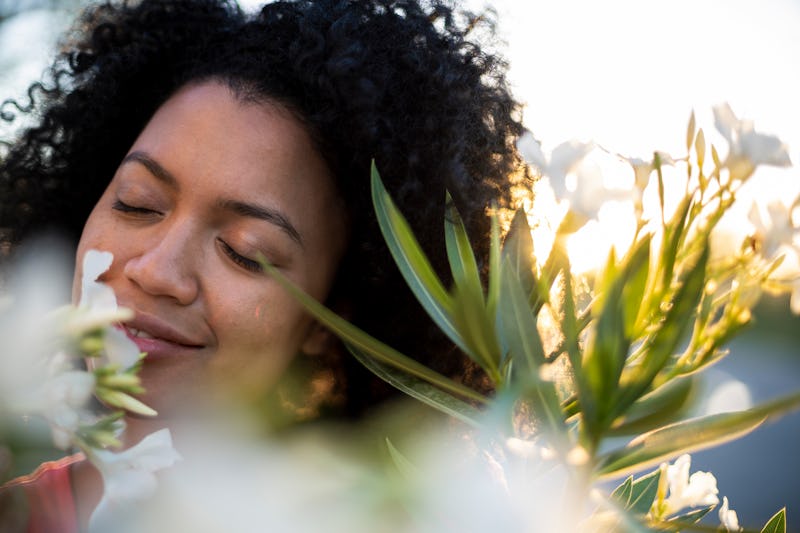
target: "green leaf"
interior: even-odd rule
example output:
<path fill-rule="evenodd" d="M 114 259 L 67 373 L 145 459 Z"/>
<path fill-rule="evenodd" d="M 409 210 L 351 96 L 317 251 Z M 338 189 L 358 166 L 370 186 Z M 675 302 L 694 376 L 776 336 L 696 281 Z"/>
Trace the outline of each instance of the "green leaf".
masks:
<path fill-rule="evenodd" d="M 442 331 L 463 351 L 468 351 L 461 335 L 454 325 L 452 318 L 453 301 L 442 284 L 413 234 L 406 220 L 399 211 L 382 183 L 373 160 L 371 175 L 372 197 L 377 219 L 384 238 L 396 263 L 408 286 L 426 311 Z"/>
<path fill-rule="evenodd" d="M 564 415 L 561 410 L 560 401 L 554 383 L 541 379 L 540 370 L 547 364 L 536 320 L 528 303 L 527 298 L 508 258 L 503 263 L 501 278 L 501 295 L 498 309 L 499 321 L 499 332 L 511 355 L 514 379 L 530 398 L 535 416 L 546 427 L 546 432 L 556 438 L 565 433 Z"/>
<path fill-rule="evenodd" d="M 125 393 L 100 386 L 96 386 L 95 393 L 100 400 L 111 406 L 121 408 L 133 413 L 144 416 L 156 416 L 157 412 L 139 400 Z"/>
<path fill-rule="evenodd" d="M 786 508 L 784 507 L 774 515 L 770 519 L 761 531 L 761 533 L 786 533 Z"/>
<path fill-rule="evenodd" d="M 644 515 L 649 511 L 657 495 L 662 470 L 658 469 L 636 480 L 632 486 L 631 495 L 628 509 L 635 514 Z"/>
<path fill-rule="evenodd" d="M 415 479 L 419 477 L 419 469 L 400 452 L 392 443 L 388 437 L 385 440 L 389 454 L 393 463 L 402 476 L 408 479 Z"/>
<path fill-rule="evenodd" d="M 688 526 L 695 524 L 704 518 L 710 511 L 714 509 L 714 505 L 700 509 L 694 510 L 679 516 L 672 518 L 669 522 Z"/>
<path fill-rule="evenodd" d="M 598 407 L 593 396 L 583 368 L 582 354 L 579 342 L 581 331 L 576 314 L 572 285 L 572 280 L 568 260 L 565 256 L 566 263 L 561 277 L 563 290 L 563 294 L 561 302 L 562 314 L 561 328 L 564 336 L 564 345 L 572 368 L 578 395 L 578 402 L 582 417 L 582 428 L 592 434 L 598 423 Z"/>
<path fill-rule="evenodd" d="M 639 436 L 623 447 L 604 454 L 599 457 L 596 473 L 601 476 L 619 476 L 626 475 L 659 463 L 664 460 L 677 455 L 707 448 L 736 439 L 756 429 L 767 419 L 777 417 L 800 407 L 800 391 L 744 411 L 716 414 L 682 421 Z"/>
<path fill-rule="evenodd" d="M 464 343 L 465 353 L 482 368 L 486 371 L 488 375 L 495 385 L 501 385 L 503 381 L 499 368 L 503 357 L 495 329 L 494 318 L 489 316 L 483 299 L 482 288 L 470 285 L 456 285 L 453 289 L 453 296 L 454 308 L 452 318 L 457 330 L 461 332 Z"/>
<path fill-rule="evenodd" d="M 638 245 L 630 259 L 628 267 L 630 271 L 624 284 L 621 297 L 623 312 L 623 321 L 624 331 L 627 338 L 635 338 L 643 327 L 640 323 L 639 312 L 642 306 L 650 268 L 650 236 L 646 236 Z"/>
<path fill-rule="evenodd" d="M 477 263 L 463 222 L 448 192 L 446 199 L 445 235 L 447 254 L 453 278 L 455 284 L 467 287 L 472 291 L 482 293 L 482 286 Z"/>
<path fill-rule="evenodd" d="M 471 405 L 431 385 L 426 381 L 387 365 L 379 362 L 360 350 L 348 344 L 347 348 L 358 361 L 377 376 L 396 388 L 414 398 L 446 414 L 475 427 L 482 427 L 478 420 L 481 416 L 481 412 Z M 442 379 L 449 379 L 443 376 Z"/>
<path fill-rule="evenodd" d="M 489 317 L 496 316 L 496 312 L 500 289 L 501 259 L 500 230 L 495 207 L 492 212 L 491 221 L 491 239 L 490 244 L 489 275 L 489 283 L 487 299 L 487 313 Z"/>
<path fill-rule="evenodd" d="M 685 279 L 671 300 L 665 316 L 658 330 L 646 340 L 642 348 L 643 356 L 638 364 L 623 376 L 620 389 L 614 402 L 617 416 L 624 414 L 628 407 L 645 393 L 658 373 L 663 369 L 691 324 L 704 289 L 706 277 L 706 266 L 709 255 L 709 246 L 704 246 L 699 258 L 689 271 Z"/>
<path fill-rule="evenodd" d="M 531 230 L 524 210 L 520 208 L 515 213 L 511 223 L 509 231 L 505 239 L 502 250 L 502 260 L 509 262 L 524 290 L 529 296 L 530 301 L 534 301 L 537 290 L 537 281 L 535 276 L 534 251 Z"/>
<path fill-rule="evenodd" d="M 632 492 L 633 476 L 631 475 L 626 478 L 624 482 L 614 489 L 614 490 L 611 494 L 611 498 L 619 503 L 623 508 L 627 508 L 630 502 Z"/>
<path fill-rule="evenodd" d="M 674 274 L 674 268 L 681 241 L 683 237 L 686 226 L 686 220 L 693 202 L 691 196 L 686 196 L 682 200 L 676 210 L 674 215 L 665 228 L 665 234 L 661 250 L 661 258 L 660 262 L 661 274 L 661 280 L 660 294 L 669 288 L 671 280 Z"/>
<path fill-rule="evenodd" d="M 634 284 L 633 289 L 642 289 L 646 278 L 649 258 L 650 238 L 646 237 L 636 245 L 626 257 L 624 262 L 599 302 L 600 306 L 593 336 L 590 336 L 584 360 L 583 369 L 592 391 L 593 397 L 600 410 L 599 414 L 601 423 L 608 418 L 607 413 L 612 412 L 611 400 L 615 397 L 615 392 L 626 361 L 631 342 L 627 332 L 638 311 L 637 302 L 641 302 L 641 296 L 626 290 L 629 284 Z M 632 306 L 625 302 L 626 298 L 634 299 L 637 303 Z"/>
<path fill-rule="evenodd" d="M 478 266 L 463 222 L 448 193 L 445 221 L 445 237 L 448 258 L 454 282 L 452 294 L 452 320 L 456 328 L 460 332 L 466 348 L 465 352 L 486 371 L 495 384 L 503 381 L 499 370 L 503 357 L 496 338 L 494 323 L 494 315 L 488 313 Z"/>
<path fill-rule="evenodd" d="M 694 387 L 694 381 L 691 376 L 680 378 L 674 378 L 659 388 L 641 397 L 626 410 L 625 415 L 614 421 L 608 436 L 640 433 L 673 422 L 680 414 L 687 401 L 690 397 Z"/>
<path fill-rule="evenodd" d="M 297 299 L 310 314 L 323 325 L 347 343 L 369 355 L 381 362 L 417 377 L 453 394 L 482 403 L 486 403 L 488 399 L 479 393 L 465 386 L 451 380 L 381 342 L 347 321 L 298 288 L 277 269 L 268 263 L 264 258 L 260 256 L 259 260 L 265 272 L 274 277 L 278 283 Z"/>

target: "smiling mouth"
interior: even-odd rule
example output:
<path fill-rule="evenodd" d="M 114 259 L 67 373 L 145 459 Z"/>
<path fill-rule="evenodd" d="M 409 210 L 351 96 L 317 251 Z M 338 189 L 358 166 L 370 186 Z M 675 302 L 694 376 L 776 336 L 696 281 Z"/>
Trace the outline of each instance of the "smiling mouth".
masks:
<path fill-rule="evenodd" d="M 167 346 L 171 346 L 188 349 L 200 349 L 204 347 L 203 345 L 186 342 L 184 340 L 168 336 L 164 337 L 155 335 L 147 331 L 125 324 L 120 324 L 119 327 L 125 332 L 128 337 L 139 345 L 142 350 L 147 352 L 156 351 L 160 351 Z"/>
<path fill-rule="evenodd" d="M 141 338 L 154 339 L 154 337 L 145 331 L 136 329 L 131 327 L 125 326 L 125 328 L 131 337 L 137 338 Z"/>

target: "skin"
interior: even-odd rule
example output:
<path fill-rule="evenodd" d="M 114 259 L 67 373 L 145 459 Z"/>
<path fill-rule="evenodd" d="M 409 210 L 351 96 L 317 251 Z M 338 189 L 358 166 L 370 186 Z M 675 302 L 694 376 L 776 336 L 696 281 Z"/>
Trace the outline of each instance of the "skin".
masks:
<path fill-rule="evenodd" d="M 326 165 L 300 122 L 276 102 L 243 100 L 221 82 L 209 81 L 184 86 L 160 107 L 134 143 L 87 220 L 78 247 L 72 299 L 80 295 L 82 256 L 92 248 L 114 253 L 112 267 L 98 279 L 114 288 L 119 305 L 132 309 L 137 316 L 122 328 L 147 353 L 140 376 L 146 391 L 140 398 L 160 413 L 155 421 L 126 417 L 125 448 L 136 443 L 148 433 L 167 425 L 172 414 L 208 404 L 208 397 L 255 396 L 272 386 L 298 351 L 313 355 L 328 349 L 331 338 L 271 277 L 255 268 L 253 261 L 260 252 L 294 283 L 319 300 L 325 300 L 346 245 L 347 226 L 345 210 Z M 102 492 L 102 479 L 90 464 L 82 462 L 72 470 L 80 522 L 84 527 Z M 135 329 L 144 330 L 149 335 L 137 336 Z"/>
<path fill-rule="evenodd" d="M 313 355 L 325 349 L 330 336 L 306 315 L 296 301 L 254 263 L 260 252 L 292 281 L 317 299 L 325 300 L 346 244 L 346 226 L 344 209 L 326 165 L 303 126 L 285 109 L 275 103 L 244 101 L 219 81 L 207 81 L 182 88 L 159 108 L 131 148 L 86 222 L 78 249 L 73 296 L 80 295 L 81 257 L 92 248 L 114 253 L 112 268 L 99 278 L 115 290 L 119 305 L 133 309 L 136 315 L 125 330 L 147 356 L 140 376 L 147 391 L 141 399 L 165 415 L 186 402 L 186 394 L 201 390 L 203 395 L 234 383 L 237 393 L 254 394 L 272 385 L 299 351 Z M 145 331 L 144 339 L 136 336 L 136 329 Z"/>

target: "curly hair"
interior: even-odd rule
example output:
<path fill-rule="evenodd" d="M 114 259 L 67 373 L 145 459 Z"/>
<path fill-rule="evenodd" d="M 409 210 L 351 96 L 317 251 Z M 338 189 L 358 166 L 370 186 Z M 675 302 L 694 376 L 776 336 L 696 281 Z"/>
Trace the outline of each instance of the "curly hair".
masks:
<path fill-rule="evenodd" d="M 352 234 L 329 300 L 346 299 L 351 321 L 385 342 L 443 372 L 464 378 L 470 365 L 429 320 L 404 283 L 382 239 L 370 202 L 369 165 L 374 158 L 386 185 L 443 280 L 449 280 L 443 233 L 445 188 L 449 191 L 469 231 L 480 262 L 486 263 L 489 225 L 487 210 L 494 202 L 501 206 L 510 204 L 510 175 L 523 169 L 513 141 L 521 133 L 520 111 L 507 86 L 504 61 L 472 41 L 477 27 L 492 30 L 490 20 L 459 12 L 441 0 L 281 0 L 265 5 L 259 13 L 247 14 L 229 0 L 144 0 L 140 2 L 104 3 L 86 11 L 64 43 L 44 82 L 36 83 L 28 90 L 29 102 L 5 101 L 0 112 L 7 122 L 22 114 L 37 121 L 6 146 L 0 173 L 0 228 L 10 229 L 14 243 L 35 231 L 54 226 L 77 240 L 86 219 L 129 147 L 158 107 L 180 87 L 190 82 L 211 79 L 224 81 L 242 98 L 265 98 L 286 106 L 306 127 L 332 172 L 349 212 Z M 338 370 L 346 389 L 348 411 L 354 414 L 388 392 L 349 358 L 342 358 Z"/>

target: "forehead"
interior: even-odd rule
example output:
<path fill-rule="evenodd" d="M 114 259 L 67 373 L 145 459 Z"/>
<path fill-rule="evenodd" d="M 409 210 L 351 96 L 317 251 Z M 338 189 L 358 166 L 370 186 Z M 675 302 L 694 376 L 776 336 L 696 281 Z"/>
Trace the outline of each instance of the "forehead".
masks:
<path fill-rule="evenodd" d="M 345 214 L 344 207 L 329 170 L 302 123 L 280 104 L 240 98 L 222 82 L 211 81 L 184 86 L 158 109 L 135 142 L 129 153 L 144 152 L 161 165 L 174 179 L 174 188 L 182 195 L 206 204 L 223 198 L 238 201 L 255 202 L 284 212 L 296 226 L 304 240 L 336 242 L 343 239 Z"/>

